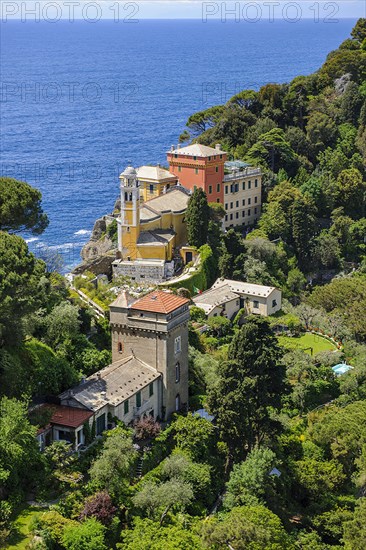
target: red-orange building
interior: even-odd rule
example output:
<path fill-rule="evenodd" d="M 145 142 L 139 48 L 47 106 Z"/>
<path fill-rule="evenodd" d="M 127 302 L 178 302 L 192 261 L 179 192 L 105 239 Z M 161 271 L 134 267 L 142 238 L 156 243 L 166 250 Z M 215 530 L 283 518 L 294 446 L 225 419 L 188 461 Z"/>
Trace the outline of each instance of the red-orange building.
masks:
<path fill-rule="evenodd" d="M 167 158 L 169 165 L 169 171 L 177 176 L 181 185 L 187 189 L 192 190 L 196 188 L 202 188 L 206 193 L 208 202 L 217 202 L 224 203 L 224 164 L 227 159 L 227 153 L 222 151 L 219 144 L 214 148 L 199 144 L 193 144 L 185 147 L 172 148 L 167 154 Z"/>

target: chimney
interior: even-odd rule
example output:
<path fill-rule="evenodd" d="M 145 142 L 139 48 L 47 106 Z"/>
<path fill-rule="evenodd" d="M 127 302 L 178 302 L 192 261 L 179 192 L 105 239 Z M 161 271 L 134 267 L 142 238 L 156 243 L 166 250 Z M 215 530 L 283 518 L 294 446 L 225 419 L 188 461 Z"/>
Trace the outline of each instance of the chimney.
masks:
<path fill-rule="evenodd" d="M 221 150 L 221 144 L 219 143 L 215 145 L 215 149 L 219 151 Z"/>
<path fill-rule="evenodd" d="M 180 144 L 178 143 L 177 145 L 177 149 L 180 149 Z"/>
<path fill-rule="evenodd" d="M 173 152 L 174 150 L 174 145 L 171 145 L 170 151 Z"/>

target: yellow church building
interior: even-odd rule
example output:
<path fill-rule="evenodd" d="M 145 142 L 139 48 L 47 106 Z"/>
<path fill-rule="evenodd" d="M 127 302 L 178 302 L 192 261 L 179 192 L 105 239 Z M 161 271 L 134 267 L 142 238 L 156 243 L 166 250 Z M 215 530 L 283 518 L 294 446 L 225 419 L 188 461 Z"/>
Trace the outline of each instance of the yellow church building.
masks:
<path fill-rule="evenodd" d="M 120 176 L 120 214 L 117 219 L 118 227 L 118 254 L 116 259 L 113 263 L 113 272 L 115 276 L 122 275 L 127 276 L 137 281 L 145 279 L 159 282 L 174 275 L 174 256 L 179 253 L 178 249 L 186 243 L 186 230 L 184 218 L 189 198 L 189 191 L 180 186 L 176 176 L 159 166 L 143 166 L 137 169 L 128 166 Z"/>

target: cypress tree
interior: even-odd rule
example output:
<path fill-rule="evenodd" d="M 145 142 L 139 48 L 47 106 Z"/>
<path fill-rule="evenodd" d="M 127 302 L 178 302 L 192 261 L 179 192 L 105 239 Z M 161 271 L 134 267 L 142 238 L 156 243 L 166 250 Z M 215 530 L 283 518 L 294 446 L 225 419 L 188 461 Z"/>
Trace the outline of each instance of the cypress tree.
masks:
<path fill-rule="evenodd" d="M 201 189 L 195 189 L 189 201 L 186 213 L 186 219 L 188 243 L 192 246 L 198 248 L 207 243 L 209 219 L 209 206 L 208 206 L 206 193 Z"/>
<path fill-rule="evenodd" d="M 287 386 L 285 380 L 285 368 L 282 362 L 282 351 L 267 321 L 260 317 L 253 317 L 249 318 L 233 338 L 229 349 L 228 360 L 219 366 L 219 376 L 218 383 L 208 396 L 210 410 L 215 415 L 222 439 L 227 443 L 231 457 L 242 459 L 248 451 L 261 444 L 267 438 L 275 435 L 281 427 L 272 414 L 281 409 L 281 397 L 287 392 Z"/>

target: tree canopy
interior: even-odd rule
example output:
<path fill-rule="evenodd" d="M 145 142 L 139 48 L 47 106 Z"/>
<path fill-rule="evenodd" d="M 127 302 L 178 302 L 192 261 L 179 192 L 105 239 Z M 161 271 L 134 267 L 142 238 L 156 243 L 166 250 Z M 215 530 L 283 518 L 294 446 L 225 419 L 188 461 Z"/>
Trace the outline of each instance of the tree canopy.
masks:
<path fill-rule="evenodd" d="M 0 177 L 0 231 L 29 231 L 35 234 L 41 234 L 49 224 L 47 216 L 43 211 L 41 205 L 41 193 L 26 183 L 21 181 L 6 177 Z"/>

